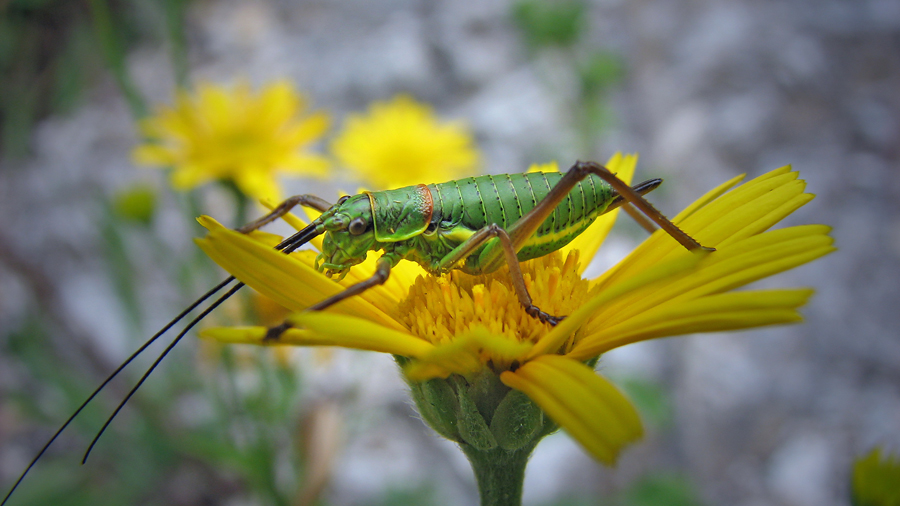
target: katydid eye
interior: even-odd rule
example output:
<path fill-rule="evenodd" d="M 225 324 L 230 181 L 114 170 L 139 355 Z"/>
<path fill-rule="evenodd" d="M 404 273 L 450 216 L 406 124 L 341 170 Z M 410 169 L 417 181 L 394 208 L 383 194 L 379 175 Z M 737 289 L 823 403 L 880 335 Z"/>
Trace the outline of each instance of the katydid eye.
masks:
<path fill-rule="evenodd" d="M 349 227 L 349 232 L 353 235 L 360 235 L 366 231 L 367 225 L 366 221 L 362 218 L 358 217 L 350 221 Z"/>

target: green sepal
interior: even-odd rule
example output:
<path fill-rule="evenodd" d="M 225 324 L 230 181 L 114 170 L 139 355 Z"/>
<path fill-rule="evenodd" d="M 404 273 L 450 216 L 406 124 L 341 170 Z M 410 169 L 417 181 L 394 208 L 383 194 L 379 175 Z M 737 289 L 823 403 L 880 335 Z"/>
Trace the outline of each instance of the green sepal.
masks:
<path fill-rule="evenodd" d="M 543 412 L 528 396 L 517 390 L 510 390 L 495 410 L 490 426 L 491 431 L 500 447 L 506 450 L 518 450 L 533 442 L 535 437 L 544 425 Z"/>
<path fill-rule="evenodd" d="M 485 420 L 489 423 L 492 419 L 495 411 L 510 390 L 511 389 L 502 383 L 498 375 L 486 369 L 468 379 L 468 381 L 460 381 L 456 384 L 458 389 L 465 388 L 468 394 Z"/>
<path fill-rule="evenodd" d="M 421 392 L 421 400 L 414 394 L 417 406 L 424 421 L 440 435 L 452 441 L 460 442 L 462 441 L 458 427 L 457 414 L 459 407 L 456 394 L 446 380 L 434 379 L 414 384 Z"/>
<path fill-rule="evenodd" d="M 447 379 L 434 379 L 422 382 L 406 381 L 410 388 L 410 392 L 419 414 L 424 422 L 440 435 L 457 443 L 463 442 L 457 427 L 457 414 L 459 407 L 455 391 Z M 399 355 L 394 355 L 395 360 L 401 370 L 410 363 L 410 359 Z"/>
<path fill-rule="evenodd" d="M 497 442 L 484 417 L 470 395 L 465 380 L 458 376 L 454 376 L 457 392 L 457 398 L 459 402 L 458 421 L 457 427 L 461 436 L 465 443 L 480 451 L 486 451 L 497 447 Z"/>

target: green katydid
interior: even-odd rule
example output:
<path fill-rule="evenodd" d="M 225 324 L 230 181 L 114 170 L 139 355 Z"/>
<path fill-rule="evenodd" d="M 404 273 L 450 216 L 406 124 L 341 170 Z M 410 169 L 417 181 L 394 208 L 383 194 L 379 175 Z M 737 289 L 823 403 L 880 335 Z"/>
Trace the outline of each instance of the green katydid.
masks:
<path fill-rule="evenodd" d="M 652 231 L 654 226 L 643 217 L 649 218 L 689 250 L 706 249 L 667 219 L 641 196 L 660 186 L 661 180 L 652 179 L 631 187 L 596 162 L 576 162 L 565 175 L 557 172 L 481 176 L 437 184 L 421 185 L 343 197 L 334 205 L 312 195 L 300 195 L 288 199 L 267 215 L 241 228 L 240 232 L 249 233 L 283 216 L 298 205 L 313 208 L 323 213 L 306 227 L 275 247 L 287 254 L 324 233 L 323 250 L 317 259 L 317 269 L 329 275 L 345 275 L 351 267 L 364 261 L 369 250 L 384 251 L 372 276 L 308 308 L 312 311 L 324 309 L 386 281 L 393 266 L 403 258 L 416 262 L 435 275 L 457 268 L 469 274 L 491 273 L 506 263 L 519 302 L 529 315 L 551 325 L 558 323 L 564 315 L 550 315 L 533 305 L 518 262 L 546 255 L 561 248 L 583 232 L 600 215 L 620 206 L 646 228 Z M 20 476 L 0 505 L 4 506 L 23 479 L 57 437 L 101 390 L 138 355 L 201 304 L 237 280 L 230 276 L 193 303 L 137 350 L 100 385 L 54 434 Z M 122 408 L 168 353 L 196 324 L 244 285 L 239 281 L 187 325 L 159 356 L 119 405 L 95 437 L 84 456 L 85 461 L 99 438 Z M 290 325 L 286 323 L 269 329 L 268 339 L 276 339 Z"/>

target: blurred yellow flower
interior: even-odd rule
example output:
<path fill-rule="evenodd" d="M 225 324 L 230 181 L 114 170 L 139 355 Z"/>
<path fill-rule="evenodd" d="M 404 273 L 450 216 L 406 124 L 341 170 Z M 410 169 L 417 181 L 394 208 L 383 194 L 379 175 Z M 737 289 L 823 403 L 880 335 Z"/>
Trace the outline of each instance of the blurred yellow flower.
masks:
<path fill-rule="evenodd" d="M 429 105 L 416 102 L 411 96 L 399 95 L 389 102 L 374 102 L 366 114 L 350 115 L 343 129 L 331 144 L 331 151 L 342 164 L 360 174 L 377 189 L 381 189 L 439 182 L 454 179 L 466 175 L 476 167 L 479 157 L 472 134 L 462 122 L 440 122 Z"/>
<path fill-rule="evenodd" d="M 584 269 L 610 230 L 619 210 L 601 215 L 585 232 L 560 251 L 521 264 L 528 288 L 538 308 L 567 318 L 554 327 L 527 316 L 511 287 L 507 269 L 476 277 L 455 271 L 443 276 L 431 276 L 415 263 L 399 262 L 386 282 L 322 312 L 297 313 L 288 319 L 294 326 L 275 340 L 266 340 L 266 327 L 207 329 L 201 336 L 234 343 L 342 346 L 390 353 L 403 358 L 404 372 L 413 385 L 424 385 L 434 378 L 464 378 L 462 384 L 475 385 L 486 371 L 515 392 L 521 392 L 598 459 L 611 464 L 623 446 L 641 437 L 641 422 L 631 403 L 589 365 L 602 353 L 636 341 L 699 332 L 719 332 L 802 320 L 797 310 L 813 293 L 808 289 L 732 291 L 737 288 L 816 259 L 834 250 L 827 225 L 809 225 L 766 231 L 812 198 L 790 167 L 783 167 L 737 187 L 743 176 L 732 179 L 696 201 L 672 221 L 714 252 L 689 252 L 663 231 L 654 233 L 621 262 L 596 279 L 582 279 Z M 197 242 L 214 261 L 253 288 L 297 312 L 368 277 L 374 269 L 375 254 L 341 281 L 331 280 L 314 269 L 315 251 L 299 251 L 287 256 L 252 238 L 226 229 L 209 218 L 202 219 L 210 234 Z M 440 425 L 441 413 L 422 414 L 443 436 L 481 448 L 520 449 L 523 440 L 504 444 L 504 431 L 493 431 L 503 403 L 486 419 L 498 440 L 489 434 L 477 442 L 464 432 L 463 421 Z M 616 155 L 606 166 L 627 182 L 631 180 L 637 157 Z M 531 435 L 546 433 L 547 425 L 539 425 Z M 305 225 L 294 217 L 288 217 L 294 227 Z M 321 250 L 321 240 L 312 241 Z"/>
<path fill-rule="evenodd" d="M 329 126 L 329 116 L 323 112 L 307 113 L 307 100 L 286 81 L 277 81 L 254 93 L 246 83 L 240 83 L 232 89 L 202 82 L 193 95 L 183 91 L 179 93 L 174 107 L 161 106 L 155 115 L 144 120 L 138 125 L 147 141 L 134 149 L 133 158 L 136 164 L 172 168 L 171 183 L 177 190 L 186 190 L 213 180 L 232 181 L 244 194 L 257 199 L 265 198 L 278 199 L 282 197 L 276 177 L 277 172 L 299 175 L 323 175 L 329 166 L 325 157 L 303 151 L 305 147 L 319 139 Z"/>

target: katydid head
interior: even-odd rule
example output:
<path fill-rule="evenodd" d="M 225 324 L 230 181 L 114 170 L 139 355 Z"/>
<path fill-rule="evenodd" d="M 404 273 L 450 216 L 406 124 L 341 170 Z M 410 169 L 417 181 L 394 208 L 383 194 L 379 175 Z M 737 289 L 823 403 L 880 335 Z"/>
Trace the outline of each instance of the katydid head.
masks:
<path fill-rule="evenodd" d="M 364 261 L 369 250 L 375 249 L 376 241 L 374 232 L 372 207 L 367 193 L 343 198 L 319 218 L 325 229 L 322 252 L 316 257 L 316 268 L 330 276 L 338 274 L 342 279 L 352 266 Z"/>

